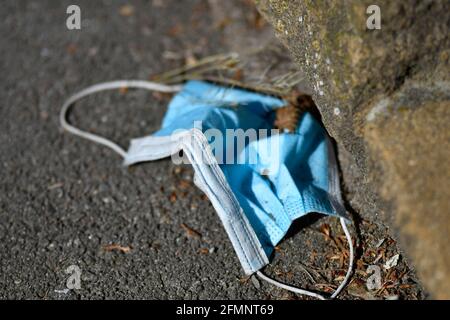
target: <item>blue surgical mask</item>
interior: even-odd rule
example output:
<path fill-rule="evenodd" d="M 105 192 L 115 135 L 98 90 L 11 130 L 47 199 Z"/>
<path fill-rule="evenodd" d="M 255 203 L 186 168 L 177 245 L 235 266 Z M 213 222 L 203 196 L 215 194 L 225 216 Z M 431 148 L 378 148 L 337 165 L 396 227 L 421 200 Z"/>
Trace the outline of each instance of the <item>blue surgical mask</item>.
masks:
<path fill-rule="evenodd" d="M 350 276 L 353 260 L 353 248 L 345 222 L 346 214 L 341 198 L 337 168 L 333 147 L 325 130 L 310 113 L 304 113 L 299 119 L 295 132 L 280 132 L 274 129 L 275 110 L 286 105 L 285 101 L 275 97 L 234 88 L 227 88 L 200 81 L 189 81 L 182 87 L 168 87 L 163 85 L 137 81 L 101 84 L 87 89 L 68 100 L 61 113 L 61 123 L 68 131 L 112 148 L 124 157 L 124 164 L 128 166 L 141 162 L 150 161 L 171 156 L 174 161 L 188 161 L 194 168 L 194 182 L 209 198 L 222 222 L 246 274 L 250 275 L 255 273 L 265 280 L 289 290 L 319 298 L 323 296 L 283 284 L 267 277 L 260 270 L 267 265 L 275 247 L 283 238 L 294 220 L 312 212 L 338 217 L 349 241 L 351 259 L 345 280 L 331 297 L 335 297 L 342 289 Z M 77 129 L 66 122 L 65 114 L 72 103 L 90 93 L 120 87 L 136 87 L 167 92 L 178 91 L 170 103 L 160 130 L 151 135 L 132 140 L 127 152 L 109 140 Z M 183 157 L 178 156 L 183 149 Z"/>

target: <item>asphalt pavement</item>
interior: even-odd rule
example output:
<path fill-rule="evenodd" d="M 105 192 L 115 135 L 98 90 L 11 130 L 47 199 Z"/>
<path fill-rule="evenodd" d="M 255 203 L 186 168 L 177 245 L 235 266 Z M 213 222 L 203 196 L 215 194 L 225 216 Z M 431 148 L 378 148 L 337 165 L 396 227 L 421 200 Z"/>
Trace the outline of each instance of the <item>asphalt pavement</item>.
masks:
<path fill-rule="evenodd" d="M 0 120 L 0 298 L 57 299 L 291 299 L 302 298 L 253 278 L 246 278 L 219 219 L 208 200 L 192 183 L 193 173 L 189 166 L 175 166 L 169 159 L 137 165 L 128 169 L 122 166 L 120 157 L 110 150 L 65 133 L 59 126 L 58 114 L 64 99 L 90 84 L 117 79 L 150 79 L 152 75 L 183 65 L 187 60 L 273 42 L 281 48 L 272 35 L 270 28 L 258 19 L 251 4 L 245 1 L 230 1 L 222 11 L 218 1 L 81 1 L 2 1 L 0 13 L 1 97 Z M 338 250 L 326 234 L 329 226 L 336 237 L 343 235 L 334 219 L 313 216 L 297 223 L 278 248 L 266 272 L 282 281 L 320 291 L 329 291 L 338 284 L 339 272 L 346 262 L 332 257 Z M 136 90 L 102 93 L 82 101 L 70 115 L 70 121 L 85 129 L 106 136 L 127 148 L 130 139 L 152 133 L 159 128 L 169 97 Z M 66 9 L 72 3 L 81 7 L 82 30 L 67 30 L 66 25 Z M 67 289 L 67 282 L 73 271 L 66 273 L 69 266 L 79 267 L 81 289 Z M 422 288 L 418 286 L 400 290 L 402 297 L 423 298 Z M 343 298 L 363 298 L 365 293 L 345 292 Z M 370 240 L 373 246 L 384 236 L 382 231 L 370 233 L 378 236 Z"/>

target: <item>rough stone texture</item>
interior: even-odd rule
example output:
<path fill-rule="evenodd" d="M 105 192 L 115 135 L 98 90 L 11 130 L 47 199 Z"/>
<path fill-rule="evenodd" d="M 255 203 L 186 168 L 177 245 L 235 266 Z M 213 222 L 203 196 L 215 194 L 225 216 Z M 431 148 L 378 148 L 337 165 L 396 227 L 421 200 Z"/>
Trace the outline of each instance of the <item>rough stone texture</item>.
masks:
<path fill-rule="evenodd" d="M 450 298 L 450 257 L 448 247 L 450 222 L 448 200 L 450 196 L 447 185 L 450 177 L 449 163 L 450 82 L 449 51 L 450 1 L 397 1 L 381 0 L 376 2 L 381 9 L 381 30 L 366 30 L 366 9 L 373 1 L 311 1 L 261 0 L 256 2 L 261 12 L 271 21 L 278 35 L 309 79 L 314 97 L 319 107 L 326 127 L 337 142 L 347 198 L 351 207 L 365 219 L 376 220 L 381 217 L 392 225 L 408 255 L 416 265 L 420 276 L 435 298 Z"/>

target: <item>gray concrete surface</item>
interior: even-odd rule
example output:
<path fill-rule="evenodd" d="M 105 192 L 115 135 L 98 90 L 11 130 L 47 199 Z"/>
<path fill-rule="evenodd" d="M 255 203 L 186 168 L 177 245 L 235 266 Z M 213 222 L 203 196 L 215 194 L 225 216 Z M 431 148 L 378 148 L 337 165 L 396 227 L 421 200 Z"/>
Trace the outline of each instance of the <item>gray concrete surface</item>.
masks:
<path fill-rule="evenodd" d="M 176 167 L 168 160 L 144 164 L 127 169 L 121 167 L 121 159 L 111 151 L 65 133 L 59 128 L 58 113 L 64 99 L 81 88 L 102 81 L 133 78 L 148 79 L 151 75 L 182 65 L 187 52 L 198 57 L 239 49 L 248 44 L 260 44 L 272 38 L 269 26 L 253 29 L 246 19 L 254 8 L 244 1 L 227 2 L 227 8 L 220 10 L 218 1 L 129 1 L 135 11 L 124 15 L 120 9 L 127 1 L 2 1 L 0 13 L 1 88 L 0 131 L 0 298 L 55 299 L 289 299 L 302 298 L 254 279 L 246 279 L 230 243 L 210 203 L 192 184 L 192 170 L 188 167 Z M 337 247 L 343 233 L 334 220 L 313 216 L 297 223 L 277 250 L 267 273 L 289 283 L 320 291 L 336 285 L 346 261 L 338 257 L 346 251 Z M 142 91 L 101 93 L 78 104 L 69 120 L 83 128 L 105 135 L 127 147 L 129 139 L 147 134 L 158 129 L 168 100 Z M 367 261 L 374 260 L 380 239 L 386 239 L 381 246 L 387 256 L 400 252 L 384 227 L 364 221 L 358 221 L 356 231 L 359 235 L 358 270 L 354 281 L 342 298 L 382 298 L 393 294 L 403 298 L 423 298 L 424 294 L 407 262 L 401 259 L 397 268 L 401 278 L 394 286 L 379 294 L 367 293 L 365 285 Z M 68 31 L 65 26 L 66 7 L 74 3 L 80 5 L 82 12 L 82 31 Z M 81 267 L 81 289 L 64 292 L 68 275 L 64 272 L 70 264 Z M 130 248 L 129 252 L 104 250 L 110 243 Z M 181 224 L 199 232 L 199 237 L 190 235 Z M 224 11 L 229 20 L 217 20 Z M 331 225 L 331 238 L 325 235 Z"/>

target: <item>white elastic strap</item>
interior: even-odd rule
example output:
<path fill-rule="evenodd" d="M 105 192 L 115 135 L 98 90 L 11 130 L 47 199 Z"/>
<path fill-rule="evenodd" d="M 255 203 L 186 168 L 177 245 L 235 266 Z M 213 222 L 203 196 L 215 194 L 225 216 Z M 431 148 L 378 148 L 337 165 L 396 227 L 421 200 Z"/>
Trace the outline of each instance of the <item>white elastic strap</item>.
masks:
<path fill-rule="evenodd" d="M 353 267 L 354 253 L 352 240 L 349 232 L 344 218 L 340 218 L 341 225 L 344 231 L 349 247 L 349 263 L 346 275 L 345 277 L 339 286 L 334 292 L 331 296 L 331 299 L 336 298 L 340 292 L 344 289 L 348 282 L 352 273 Z M 284 284 L 268 277 L 261 272 L 257 270 L 256 274 L 262 279 L 276 286 L 287 290 L 296 293 L 313 297 L 322 300 L 327 300 L 327 298 L 317 293 L 312 292 Z"/>
<path fill-rule="evenodd" d="M 108 147 L 123 157 L 126 157 L 126 151 L 117 144 L 110 140 L 98 135 L 83 131 L 69 124 L 66 117 L 68 111 L 75 102 L 91 94 L 103 91 L 125 88 L 137 88 L 168 93 L 181 91 L 182 85 L 167 85 L 141 80 L 118 80 L 120 81 L 105 82 L 88 87 L 70 97 L 63 105 L 60 114 L 60 123 L 62 128 L 73 134 L 83 138 Z"/>

